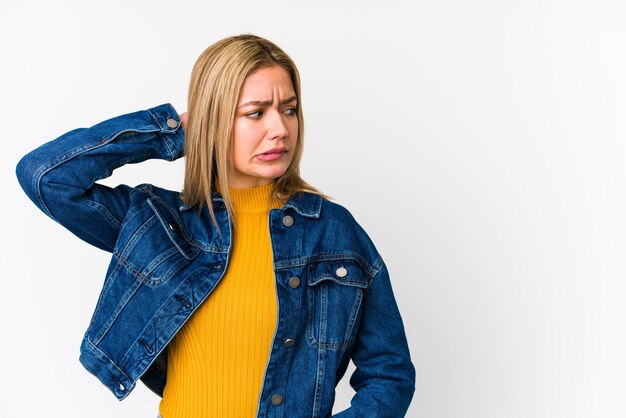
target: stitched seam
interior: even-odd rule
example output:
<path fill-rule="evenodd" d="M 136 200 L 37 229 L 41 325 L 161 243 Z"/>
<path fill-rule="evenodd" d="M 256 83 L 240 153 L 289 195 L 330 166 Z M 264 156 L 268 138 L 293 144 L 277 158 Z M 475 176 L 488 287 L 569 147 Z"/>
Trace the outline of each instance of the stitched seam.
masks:
<path fill-rule="evenodd" d="M 124 267 L 118 262 L 115 267 L 111 273 L 105 278 L 105 282 L 99 297 L 90 322 L 90 327 L 92 326 L 96 317 L 102 308 L 102 306 L 106 297 L 107 293 L 110 289 L 115 279 L 119 273 Z"/>
<path fill-rule="evenodd" d="M 309 340 L 311 344 L 319 348 L 322 348 L 332 350 L 337 350 L 341 348 L 344 348 L 350 345 L 354 340 L 354 338 L 350 338 L 350 339 L 340 343 L 323 343 L 316 340 L 312 335 L 308 335 Z"/>
<path fill-rule="evenodd" d="M 146 276 L 142 273 L 137 270 L 131 263 L 118 254 L 114 254 L 118 261 L 128 270 L 130 274 L 134 276 L 142 282 L 152 286 L 156 286 L 161 284 L 175 274 L 166 274 L 166 275 L 157 279 L 152 279 Z M 168 271 L 168 273 L 173 269 L 178 272 L 180 266 L 186 263 L 185 259 L 180 261 L 174 264 Z"/>
<path fill-rule="evenodd" d="M 84 202 L 98 211 L 109 224 L 115 228 L 121 228 L 121 222 L 111 214 L 107 207 L 96 201 L 91 200 L 80 196 L 80 200 Z"/>
<path fill-rule="evenodd" d="M 124 294 L 119 303 L 108 319 L 103 325 L 101 330 L 96 336 L 96 340 L 99 344 L 103 340 L 122 310 L 125 308 L 128 303 L 132 298 L 137 291 L 140 285 L 140 282 L 134 282 L 128 289 Z"/>
<path fill-rule="evenodd" d="M 119 255 L 115 254 L 113 255 L 116 257 L 120 264 L 121 264 L 134 276 L 142 281 L 144 281 L 148 279 L 148 278 L 135 269 L 130 263 Z"/>
<path fill-rule="evenodd" d="M 348 327 L 346 332 L 346 336 L 350 337 L 353 333 L 353 332 L 357 317 L 358 317 L 361 310 L 362 302 L 364 293 L 361 289 L 357 293 L 357 300 L 352 310 L 352 314 L 349 319 Z M 341 348 L 341 352 L 339 358 L 340 362 L 344 354 L 345 350 L 348 346 L 352 339 L 353 338 L 348 338 L 345 345 Z"/>
<path fill-rule="evenodd" d="M 163 133 L 159 133 L 159 135 L 166 148 L 167 148 L 170 155 L 170 159 L 173 160 L 174 158 L 174 153 L 172 149 L 170 147 L 167 140 L 166 139 L 164 134 Z"/>
<path fill-rule="evenodd" d="M 152 227 L 153 222 L 158 222 L 158 219 L 154 220 L 155 216 L 151 216 L 143 222 L 140 227 L 133 231 L 131 237 L 123 243 L 125 245 L 121 248 L 120 255 L 124 257 L 131 253 L 137 244 L 138 241 L 142 238 L 145 233 L 145 231 Z M 140 214 L 139 212 L 136 214 Z M 121 230 L 120 233 L 121 236 Z"/>
<path fill-rule="evenodd" d="M 75 157 L 76 156 L 97 148 L 103 145 L 101 140 L 82 145 L 67 152 L 58 157 L 50 163 L 42 165 L 36 172 L 33 179 L 33 184 L 36 191 L 37 198 L 45 210 L 44 212 L 53 219 L 57 220 L 52 214 L 44 200 L 41 190 L 41 181 L 43 177 L 53 169 Z"/>
<path fill-rule="evenodd" d="M 333 254 L 322 254 L 317 256 L 300 258 L 282 261 L 275 263 L 276 269 L 280 269 L 303 266 L 305 265 L 323 261 L 352 260 L 356 261 L 363 270 L 372 278 L 377 274 L 380 269 L 369 265 L 361 256 L 355 253 L 337 253 Z"/>

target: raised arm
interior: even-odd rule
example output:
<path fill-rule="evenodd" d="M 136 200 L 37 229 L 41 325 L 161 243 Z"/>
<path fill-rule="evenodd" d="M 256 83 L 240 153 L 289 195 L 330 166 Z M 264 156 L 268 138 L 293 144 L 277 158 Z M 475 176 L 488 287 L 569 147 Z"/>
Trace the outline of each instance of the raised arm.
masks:
<path fill-rule="evenodd" d="M 336 418 L 368 417 L 375 418 L 399 418 L 404 417 L 413 396 L 415 388 L 415 369 L 411 361 L 403 324 L 392 290 L 386 266 L 383 266 L 374 278 L 364 297 L 361 322 L 357 334 L 352 359 L 356 368 L 349 382 L 356 392 L 351 401 L 351 407 L 335 415 Z"/>
<path fill-rule="evenodd" d="M 125 164 L 137 163 L 154 158 L 172 161 L 183 156 L 184 134 L 178 114 L 170 104 L 164 104 L 153 108 L 116 117 L 102 122 L 90 128 L 82 128 L 71 131 L 39 147 L 22 158 L 17 165 L 16 173 L 20 184 L 30 199 L 47 215 L 85 241 L 99 248 L 111 252 L 116 242 L 122 220 L 126 214 L 133 189 L 125 184 L 111 188 L 95 182 L 110 176 L 113 170 Z"/>

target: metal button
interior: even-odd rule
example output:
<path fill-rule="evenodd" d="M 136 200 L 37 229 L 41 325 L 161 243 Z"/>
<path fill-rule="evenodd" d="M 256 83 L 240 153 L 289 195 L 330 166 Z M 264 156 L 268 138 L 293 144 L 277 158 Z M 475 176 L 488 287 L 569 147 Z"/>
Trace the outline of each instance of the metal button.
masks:
<path fill-rule="evenodd" d="M 273 405 L 279 405 L 283 402 L 283 398 L 280 394 L 276 394 L 272 396 L 271 401 Z"/>
<path fill-rule="evenodd" d="M 336 273 L 337 276 L 341 278 L 345 277 L 348 273 L 347 269 L 342 266 L 337 269 L 335 273 Z"/>
<path fill-rule="evenodd" d="M 293 339 L 289 339 L 289 338 L 285 340 L 283 344 L 285 348 L 286 347 L 291 347 L 295 345 L 295 340 Z"/>
<path fill-rule="evenodd" d="M 176 230 L 176 228 L 174 224 L 170 222 L 169 224 L 168 222 L 168 226 L 170 230 L 175 232 Z"/>
<path fill-rule="evenodd" d="M 300 283 L 300 279 L 298 277 L 294 277 L 289 280 L 289 285 L 291 288 L 295 288 L 299 287 Z"/>
<path fill-rule="evenodd" d="M 293 217 L 289 215 L 287 215 L 283 217 L 282 222 L 284 226 L 289 227 L 293 225 L 294 221 Z"/>
<path fill-rule="evenodd" d="M 178 122 L 174 119 L 173 118 L 169 118 L 166 123 L 167 123 L 167 126 L 171 128 L 176 128 L 178 126 Z"/>

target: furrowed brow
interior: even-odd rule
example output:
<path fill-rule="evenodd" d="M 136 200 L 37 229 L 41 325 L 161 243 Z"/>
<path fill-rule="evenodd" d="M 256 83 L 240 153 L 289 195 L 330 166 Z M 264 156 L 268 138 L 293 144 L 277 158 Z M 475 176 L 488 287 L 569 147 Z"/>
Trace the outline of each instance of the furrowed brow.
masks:
<path fill-rule="evenodd" d="M 239 108 L 251 105 L 260 106 L 269 106 L 273 103 L 270 99 L 270 101 L 249 101 L 245 103 L 238 106 Z M 293 96 L 279 102 L 280 107 L 281 106 L 286 104 L 297 100 L 297 98 L 294 94 Z"/>

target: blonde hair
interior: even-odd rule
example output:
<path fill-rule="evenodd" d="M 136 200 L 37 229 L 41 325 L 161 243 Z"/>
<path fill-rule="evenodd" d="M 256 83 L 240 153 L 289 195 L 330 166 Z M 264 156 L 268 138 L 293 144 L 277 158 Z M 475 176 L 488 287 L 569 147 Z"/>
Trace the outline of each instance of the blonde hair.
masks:
<path fill-rule="evenodd" d="M 198 58 L 192 71 L 188 95 L 188 121 L 185 133 L 185 153 L 186 159 L 184 185 L 181 198 L 188 207 L 196 207 L 200 210 L 206 203 L 213 223 L 217 225 L 212 203 L 212 196 L 218 186 L 230 217 L 234 220 L 234 212 L 228 188 L 229 180 L 229 168 L 232 163 L 233 126 L 236 108 L 242 86 L 247 76 L 262 67 L 278 65 L 287 70 L 290 76 L 297 99 L 296 111 L 298 123 L 297 139 L 292 161 L 284 174 L 280 177 L 274 180 L 273 197 L 281 201 L 285 201 L 297 192 L 312 192 L 326 198 L 324 194 L 304 181 L 300 176 L 299 165 L 303 149 L 303 138 L 304 124 L 302 110 L 300 79 L 296 65 L 288 55 L 272 42 L 252 34 L 244 34 L 223 39 L 209 46 Z"/>

